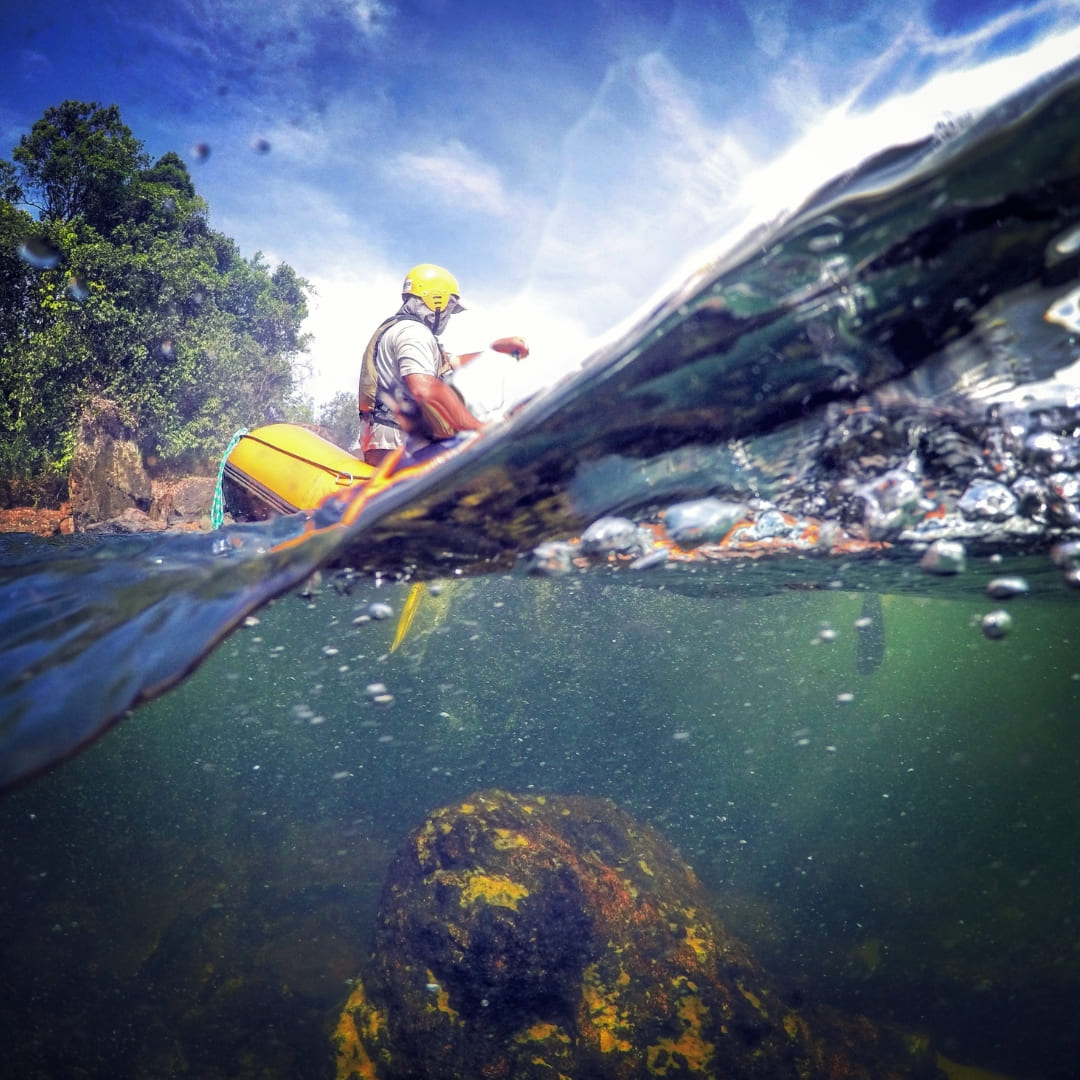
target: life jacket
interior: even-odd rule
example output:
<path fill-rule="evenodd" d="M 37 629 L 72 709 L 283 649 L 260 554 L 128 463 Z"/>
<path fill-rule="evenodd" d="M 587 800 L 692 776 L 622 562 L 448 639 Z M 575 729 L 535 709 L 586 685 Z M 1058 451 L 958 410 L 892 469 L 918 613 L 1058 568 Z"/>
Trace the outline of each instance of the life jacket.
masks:
<path fill-rule="evenodd" d="M 398 311 L 381 323 L 375 331 L 364 350 L 359 381 L 358 406 L 360 417 L 366 417 L 378 410 L 378 382 L 375 364 L 375 359 L 380 342 L 385 333 L 395 324 L 402 321 L 423 322 L 415 316 L 404 312 Z"/>
<path fill-rule="evenodd" d="M 378 348 L 385 333 L 395 324 L 402 321 L 414 321 L 425 325 L 422 319 L 406 312 L 398 311 L 380 324 L 367 344 L 362 358 L 358 397 L 358 410 L 361 418 L 371 418 L 394 427 L 398 426 L 393 413 L 379 398 L 379 387 L 375 363 Z M 453 370 L 450 357 L 436 337 L 440 355 L 440 365 L 437 375 L 442 380 Z"/>

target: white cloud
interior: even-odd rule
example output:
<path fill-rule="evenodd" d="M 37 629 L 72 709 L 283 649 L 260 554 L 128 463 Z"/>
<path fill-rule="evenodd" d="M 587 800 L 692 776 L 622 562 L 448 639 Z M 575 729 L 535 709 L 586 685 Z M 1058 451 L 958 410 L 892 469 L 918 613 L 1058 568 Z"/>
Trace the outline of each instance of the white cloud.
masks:
<path fill-rule="evenodd" d="M 506 356 L 506 366 L 516 396 L 540 389 L 576 369 L 592 347 L 592 340 L 583 322 L 560 310 L 560 297 L 527 290 L 515 296 L 488 302 L 481 294 L 470 298 L 470 309 L 453 320 L 443 339 L 448 350 L 463 353 L 485 350 L 494 339 L 515 334 L 525 337 L 532 353 L 529 358 L 517 362 Z M 344 271 L 310 278 L 317 291 L 303 329 L 315 337 L 310 354 L 312 373 L 305 387 L 319 405 L 342 391 L 354 392 L 364 348 L 378 324 L 396 309 L 401 283 L 400 270 L 371 263 L 360 271 Z"/>
<path fill-rule="evenodd" d="M 396 309 L 401 284 L 399 272 L 374 267 L 358 272 L 311 277 L 317 295 L 309 305 L 310 312 L 303 329 L 314 336 L 313 345 L 309 353 L 312 375 L 306 387 L 317 403 L 325 402 L 341 391 L 355 392 L 359 376 L 361 358 L 370 336 L 381 321 Z"/>
<path fill-rule="evenodd" d="M 793 209 L 819 187 L 888 145 L 902 145 L 933 134 L 938 123 L 956 117 L 976 117 L 1045 72 L 1065 63 L 1080 54 L 1080 29 L 1056 33 L 1023 52 L 959 70 L 946 70 L 909 93 L 894 95 L 872 109 L 860 109 L 855 105 L 862 88 L 856 88 L 843 103 L 821 115 L 803 137 L 769 165 L 750 174 L 741 186 L 738 203 L 754 221 L 770 220 L 778 214 Z M 964 40 L 965 52 L 1005 26 L 1000 19 L 990 27 Z M 911 28 L 923 56 L 933 51 L 921 28 Z"/>
<path fill-rule="evenodd" d="M 396 155 L 383 167 L 387 178 L 418 195 L 427 194 L 445 204 L 469 212 L 479 212 L 500 218 L 508 212 L 510 204 L 499 171 L 458 140 L 449 140 L 428 153 L 406 152 Z"/>
<path fill-rule="evenodd" d="M 379 0 L 352 0 L 350 7 L 353 21 L 365 37 L 374 38 L 385 32 L 387 25 L 395 12 L 392 6 Z"/>

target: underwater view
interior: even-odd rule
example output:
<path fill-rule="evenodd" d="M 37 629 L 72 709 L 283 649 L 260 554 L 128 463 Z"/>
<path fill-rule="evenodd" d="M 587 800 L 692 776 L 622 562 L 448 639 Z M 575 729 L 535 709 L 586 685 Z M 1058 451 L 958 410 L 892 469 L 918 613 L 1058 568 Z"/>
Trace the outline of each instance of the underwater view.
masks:
<path fill-rule="evenodd" d="M 880 149 L 720 250 L 501 423 L 420 467 L 384 471 L 306 511 L 180 535 L 0 536 L 0 1019 L 4 1077 L 336 1080 L 834 1077 L 1067 1080 L 1080 1057 L 1080 845 L 1080 61 L 1056 65 L 981 112 Z"/>
<path fill-rule="evenodd" d="M 494 788 L 528 798 L 574 794 L 609 799 L 638 821 L 652 823 L 697 873 L 715 916 L 781 987 L 790 1006 L 834 1009 L 919 1033 L 944 1057 L 1019 1076 L 1069 1076 L 1077 1046 L 1069 1021 L 1076 1004 L 1075 891 L 1080 871 L 1075 845 L 1080 673 L 1076 596 L 1043 557 L 981 559 L 960 578 L 932 581 L 916 566 L 874 561 L 784 560 L 705 572 L 682 586 L 679 572 L 587 573 L 570 581 L 494 575 L 430 586 L 403 643 L 391 653 L 394 620 L 368 617 L 373 603 L 400 611 L 411 586 L 358 587 L 348 595 L 326 581 L 275 601 L 219 648 L 191 678 L 61 769 L 8 796 L 3 805 L 4 1014 L 13 1076 L 334 1076 L 330 1027 L 355 979 L 370 977 L 373 936 L 387 870 L 404 839 L 434 809 Z M 990 580 L 1022 575 L 1032 591 L 1009 602 L 1015 623 L 1007 640 L 988 640 L 980 630 Z M 505 1005 L 532 1023 L 550 1008 L 540 995 Z M 721 1075 L 687 1059 L 663 1075 Z M 477 1075 L 450 1064 L 430 1075 Z"/>

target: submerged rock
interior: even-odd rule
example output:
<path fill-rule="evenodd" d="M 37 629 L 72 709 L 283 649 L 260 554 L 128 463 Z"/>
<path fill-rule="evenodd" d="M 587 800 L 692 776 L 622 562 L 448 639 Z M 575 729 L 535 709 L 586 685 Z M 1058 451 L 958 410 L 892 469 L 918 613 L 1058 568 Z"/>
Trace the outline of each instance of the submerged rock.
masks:
<path fill-rule="evenodd" d="M 338 1080 L 416 1078 L 525 1080 L 563 1076 L 595 1078 L 761 1076 L 798 1078 L 853 1076 L 937 1077 L 938 1073 L 927 1039 L 819 1008 L 794 1008 L 776 983 L 710 911 L 705 891 L 692 871 L 654 829 L 636 822 L 609 801 L 584 797 L 522 796 L 491 790 L 437 811 L 411 835 L 388 872 L 377 926 L 372 967 L 354 986 L 337 1027 Z"/>

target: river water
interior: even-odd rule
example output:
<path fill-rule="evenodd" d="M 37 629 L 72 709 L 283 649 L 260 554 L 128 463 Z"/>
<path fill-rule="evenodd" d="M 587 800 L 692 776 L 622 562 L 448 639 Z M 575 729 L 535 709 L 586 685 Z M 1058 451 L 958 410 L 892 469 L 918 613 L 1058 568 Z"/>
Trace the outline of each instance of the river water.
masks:
<path fill-rule="evenodd" d="M 343 499 L 310 517 L 228 528 L 212 536 L 4 542 L 2 779 L 13 788 L 0 804 L 0 1004 L 10 1076 L 332 1076 L 328 1027 L 365 959 L 384 870 L 400 841 L 431 810 L 480 788 L 604 795 L 663 830 L 705 882 L 721 918 L 795 994 L 928 1032 L 947 1058 L 1024 1077 L 1074 1076 L 1080 943 L 1075 917 L 1080 741 L 1080 623 L 1073 542 L 1080 532 L 1077 270 L 1080 263 L 1080 82 L 1066 69 L 958 130 L 885 152 L 705 266 L 570 379 L 434 470 L 362 503 Z M 644 526 L 708 521 L 709 497 L 738 507 L 742 533 L 715 528 L 676 551 Z M 964 567 L 954 574 L 947 548 L 928 569 L 919 562 L 935 539 L 964 544 Z M 419 581 L 417 616 L 396 650 L 397 619 Z"/>

